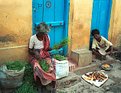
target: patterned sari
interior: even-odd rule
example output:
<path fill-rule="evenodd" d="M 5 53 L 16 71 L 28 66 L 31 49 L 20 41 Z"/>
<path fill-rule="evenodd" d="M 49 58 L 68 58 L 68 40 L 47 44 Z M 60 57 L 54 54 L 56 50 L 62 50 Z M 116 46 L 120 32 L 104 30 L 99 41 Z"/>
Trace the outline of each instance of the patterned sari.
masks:
<path fill-rule="evenodd" d="M 51 83 L 51 82 L 56 80 L 55 72 L 55 68 L 54 70 L 50 72 L 46 72 L 42 70 L 41 66 L 39 65 L 38 60 L 34 57 L 36 56 L 31 56 L 30 54 L 30 62 L 33 68 L 34 72 L 34 78 L 36 82 L 37 78 L 39 78 L 41 82 L 42 85 L 46 85 L 50 83 Z M 47 34 L 46 33 L 43 37 L 43 40 L 44 48 L 40 50 L 40 56 L 41 58 L 47 60 L 45 61 L 49 62 L 47 61 L 52 62 L 51 59 L 50 55 L 48 51 L 50 45 L 50 41 Z"/>

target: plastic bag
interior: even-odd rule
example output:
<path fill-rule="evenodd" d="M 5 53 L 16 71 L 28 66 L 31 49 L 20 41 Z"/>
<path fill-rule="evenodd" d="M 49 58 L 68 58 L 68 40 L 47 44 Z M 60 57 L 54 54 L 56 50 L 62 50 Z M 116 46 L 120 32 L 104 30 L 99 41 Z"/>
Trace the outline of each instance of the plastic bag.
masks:
<path fill-rule="evenodd" d="M 59 61 L 55 59 L 52 60 L 55 61 L 55 65 L 56 73 L 56 79 L 58 79 L 68 76 L 69 72 L 69 67 L 68 60 Z"/>
<path fill-rule="evenodd" d="M 21 84 L 22 86 L 22 82 L 24 74 L 25 67 L 23 67 L 23 69 L 19 71 L 15 70 L 8 70 L 6 66 L 7 65 L 4 65 L 0 67 L 0 86 L 4 88 L 15 88 L 20 86 Z"/>

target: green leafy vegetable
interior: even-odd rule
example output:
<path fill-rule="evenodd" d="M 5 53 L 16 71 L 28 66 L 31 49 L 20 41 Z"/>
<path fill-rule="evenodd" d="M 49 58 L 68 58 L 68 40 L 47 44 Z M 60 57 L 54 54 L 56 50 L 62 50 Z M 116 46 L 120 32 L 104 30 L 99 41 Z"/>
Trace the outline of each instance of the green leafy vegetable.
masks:
<path fill-rule="evenodd" d="M 61 55 L 57 54 L 58 55 L 55 55 L 52 57 L 60 61 L 65 60 L 66 60 L 66 57 L 65 57 Z"/>
<path fill-rule="evenodd" d="M 25 69 L 23 81 L 22 87 L 21 85 L 18 89 L 16 89 L 15 93 L 38 93 L 37 90 L 37 85 L 36 87 L 35 82 L 33 76 L 33 70 L 30 64 L 26 64 Z"/>
<path fill-rule="evenodd" d="M 60 48 L 60 44 L 55 44 L 53 47 L 53 49 L 59 49 Z"/>
<path fill-rule="evenodd" d="M 58 49 L 63 47 L 67 45 L 68 45 L 68 44 L 70 40 L 67 38 L 63 40 L 59 43 L 54 45 L 53 48 L 54 49 Z"/>
<path fill-rule="evenodd" d="M 39 61 L 39 63 L 43 70 L 46 72 L 48 71 L 50 66 L 47 62 L 47 61 L 43 59 L 44 60 Z"/>
<path fill-rule="evenodd" d="M 20 71 L 25 65 L 25 62 L 19 61 L 13 61 L 11 62 L 7 62 L 6 65 L 8 70 L 16 70 Z"/>

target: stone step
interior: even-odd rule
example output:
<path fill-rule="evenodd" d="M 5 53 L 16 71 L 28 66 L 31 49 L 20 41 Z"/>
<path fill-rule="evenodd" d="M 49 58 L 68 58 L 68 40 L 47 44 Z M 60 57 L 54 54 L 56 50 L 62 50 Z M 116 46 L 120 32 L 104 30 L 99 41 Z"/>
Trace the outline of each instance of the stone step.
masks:
<path fill-rule="evenodd" d="M 67 88 L 76 84 L 81 81 L 81 77 L 73 73 L 69 73 L 69 75 L 68 76 L 58 80 L 57 81 L 56 85 L 57 89 Z"/>

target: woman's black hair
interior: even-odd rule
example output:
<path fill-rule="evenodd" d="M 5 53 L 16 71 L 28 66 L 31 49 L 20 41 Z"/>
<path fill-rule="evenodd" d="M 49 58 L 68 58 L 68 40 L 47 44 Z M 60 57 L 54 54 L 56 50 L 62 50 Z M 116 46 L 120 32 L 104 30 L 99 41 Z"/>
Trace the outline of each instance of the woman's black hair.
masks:
<path fill-rule="evenodd" d="M 35 30 L 42 33 L 46 33 L 50 31 L 50 28 L 45 22 L 41 22 L 41 23 L 36 26 L 35 26 L 34 30 Z"/>
<path fill-rule="evenodd" d="M 99 30 L 97 29 L 93 29 L 91 33 L 92 37 L 93 36 L 96 34 L 100 34 Z"/>
<path fill-rule="evenodd" d="M 40 26 L 38 25 L 34 27 L 34 30 L 38 31 L 40 28 Z"/>

